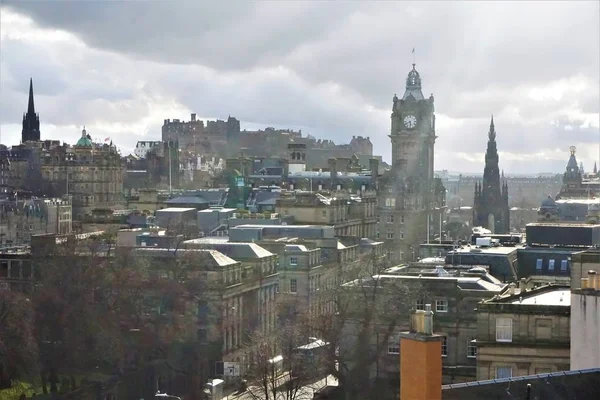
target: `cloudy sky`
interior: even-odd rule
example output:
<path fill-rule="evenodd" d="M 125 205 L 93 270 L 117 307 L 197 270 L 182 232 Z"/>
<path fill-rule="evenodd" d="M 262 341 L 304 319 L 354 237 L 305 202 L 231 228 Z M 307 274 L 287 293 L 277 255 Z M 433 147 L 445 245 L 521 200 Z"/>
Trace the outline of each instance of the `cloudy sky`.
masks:
<path fill-rule="evenodd" d="M 0 0 L 0 124 L 2 144 L 18 144 L 22 114 L 26 109 L 29 77 L 34 79 L 35 100 L 42 124 L 42 137 L 76 142 L 83 124 L 94 138 L 111 137 L 124 153 L 130 153 L 138 139 L 159 139 L 163 118 L 189 119 L 191 111 L 208 120 L 236 116 L 244 128 L 287 127 L 344 144 L 354 135 L 370 136 L 376 151 L 389 161 L 390 112 L 394 93 L 401 94 L 412 62 L 411 48 L 416 48 L 416 64 L 423 80 L 423 93 L 435 95 L 437 120 L 436 169 L 469 172 L 482 172 L 490 115 L 494 113 L 502 168 L 508 172 L 564 171 L 570 144 L 578 147 L 577 155 L 588 171 L 600 156 L 600 6 L 598 1 L 546 2 L 441 2 L 241 1 L 20 1 Z"/>

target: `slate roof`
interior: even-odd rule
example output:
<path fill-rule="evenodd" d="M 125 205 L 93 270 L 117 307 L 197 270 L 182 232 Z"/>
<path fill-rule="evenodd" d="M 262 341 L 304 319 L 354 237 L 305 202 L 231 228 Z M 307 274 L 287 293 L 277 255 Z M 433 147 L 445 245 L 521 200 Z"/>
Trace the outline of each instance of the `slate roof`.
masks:
<path fill-rule="evenodd" d="M 202 239 L 194 239 L 183 242 L 183 245 L 187 247 L 197 247 L 197 246 L 210 248 L 218 251 L 236 260 L 243 259 L 257 259 L 274 256 L 274 254 L 260 246 L 254 243 L 242 243 L 218 241 L 213 241 Z"/>
<path fill-rule="evenodd" d="M 174 255 L 192 254 L 196 253 L 200 256 L 206 255 L 209 257 L 203 257 L 202 262 L 203 266 L 212 267 L 222 267 L 230 265 L 237 264 L 238 262 L 224 254 L 214 249 L 183 249 L 181 248 L 176 250 L 172 249 L 158 248 L 138 248 L 134 250 L 147 256 L 166 257 L 170 257 Z"/>
<path fill-rule="evenodd" d="M 166 200 L 166 204 L 172 205 L 170 204 L 207 204 L 210 202 L 201 197 L 193 196 L 179 196 L 181 197 L 176 197 L 172 199 Z"/>
<path fill-rule="evenodd" d="M 470 382 L 442 386 L 442 400 L 502 400 L 506 399 L 515 400 L 587 400 L 597 399 L 600 392 L 600 368 L 583 370 L 568 371 L 492 380 Z M 527 384 L 531 385 L 530 397 L 527 394 Z"/>

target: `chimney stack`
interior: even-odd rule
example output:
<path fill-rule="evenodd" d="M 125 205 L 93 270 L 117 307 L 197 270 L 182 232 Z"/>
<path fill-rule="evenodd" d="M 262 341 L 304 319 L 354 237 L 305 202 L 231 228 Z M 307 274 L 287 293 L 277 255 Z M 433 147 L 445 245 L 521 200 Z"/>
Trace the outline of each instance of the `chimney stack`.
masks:
<path fill-rule="evenodd" d="M 374 158 L 369 160 L 369 164 L 371 173 L 371 188 L 375 190 L 377 189 L 377 184 L 379 169 L 379 160 Z"/>
<path fill-rule="evenodd" d="M 337 182 L 338 184 L 337 177 L 337 159 L 335 158 L 329 158 L 328 162 L 328 166 L 330 171 L 331 189 L 332 190 L 337 190 Z"/>
<path fill-rule="evenodd" d="M 431 309 L 431 304 L 425 304 L 425 310 L 417 310 L 411 316 L 411 327 L 409 332 L 401 332 L 400 337 L 400 400 L 441 400 L 442 372 L 442 357 L 441 350 L 442 336 L 433 334 L 433 313 Z"/>

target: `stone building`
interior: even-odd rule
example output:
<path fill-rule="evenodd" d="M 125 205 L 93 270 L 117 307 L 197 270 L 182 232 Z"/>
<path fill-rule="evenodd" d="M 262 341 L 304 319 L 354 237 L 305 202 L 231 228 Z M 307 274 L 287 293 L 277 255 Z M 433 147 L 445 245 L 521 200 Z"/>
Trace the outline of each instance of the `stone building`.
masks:
<path fill-rule="evenodd" d="M 15 245 L 28 244 L 31 240 L 31 236 L 42 234 L 50 234 L 67 235 L 72 233 L 72 199 L 68 196 L 63 198 L 55 199 L 28 197 L 19 197 L 17 195 L 4 199 L 0 199 L 0 245 Z"/>
<path fill-rule="evenodd" d="M 240 121 L 230 116 L 227 121 L 218 120 L 216 121 L 207 121 L 206 126 L 203 121 L 196 118 L 196 114 L 192 112 L 190 121 L 185 122 L 178 119 L 165 119 L 162 128 L 162 142 L 174 141 L 178 143 L 179 149 L 184 150 L 189 150 L 198 154 L 218 154 L 222 155 L 227 153 L 228 140 L 238 138 L 240 130 Z"/>
<path fill-rule="evenodd" d="M 30 142 L 17 146 L 12 147 L 9 153 L 10 165 L 8 175 L 8 183 L 12 188 L 30 191 L 34 195 L 40 196 L 57 197 L 68 195 L 72 197 L 73 214 L 75 218 L 81 219 L 84 214 L 89 213 L 94 209 L 105 208 L 117 209 L 122 208 L 122 198 L 124 170 L 119 153 L 113 144 L 94 144 L 84 128 L 82 136 L 73 147 L 57 141 Z"/>
<path fill-rule="evenodd" d="M 477 336 L 475 341 L 477 349 L 477 380 L 498 379 L 569 370 L 570 358 L 570 335 L 571 295 L 569 286 L 547 285 L 530 290 L 520 290 L 513 286 L 507 295 L 495 297 L 480 303 L 477 307 Z"/>
<path fill-rule="evenodd" d="M 162 142 L 160 141 L 138 141 L 134 150 L 134 155 L 139 158 L 141 159 L 146 158 L 148 152 L 152 150 L 153 148 L 162 146 Z"/>
<path fill-rule="evenodd" d="M 582 199 L 598 197 L 600 196 L 600 179 L 597 174 L 593 174 L 588 178 L 584 178 L 583 172 L 577 164 L 576 153 L 576 148 L 573 146 L 570 147 L 570 155 L 563 178 L 562 186 L 555 200 L 574 199 Z"/>
<path fill-rule="evenodd" d="M 421 88 L 421 78 L 414 65 L 406 80 L 406 89 L 402 99 L 394 95 L 391 119 L 392 168 L 383 175 L 378 181 L 379 197 L 379 226 L 380 237 L 385 240 L 386 246 L 390 259 L 399 260 L 410 257 L 422 242 L 429 241 L 431 220 L 438 220 L 445 203 L 445 192 L 440 179 L 434 177 L 434 162 L 435 126 L 434 103 L 433 95 L 425 100 Z"/>
<path fill-rule="evenodd" d="M 571 300 L 571 351 L 570 355 L 571 369 L 576 370 L 600 367 L 600 251 L 589 251 L 578 257 L 592 268 L 588 270 L 587 275 L 576 281 L 572 281 Z"/>
<path fill-rule="evenodd" d="M 461 266 L 453 267 L 442 267 L 438 265 L 416 262 L 407 266 L 390 268 L 371 278 L 383 288 L 389 287 L 407 287 L 413 297 L 405 300 L 398 312 L 413 310 L 424 310 L 426 304 L 431 304 L 435 316 L 433 330 L 442 337 L 441 355 L 443 366 L 443 380 L 446 384 L 475 380 L 477 350 L 473 342 L 477 332 L 477 317 L 476 310 L 478 302 L 483 298 L 487 298 L 503 293 L 506 289 L 507 285 L 494 278 L 482 267 Z M 372 345 L 386 348 L 366 371 L 372 379 L 390 383 L 392 387 L 397 387 L 400 374 L 398 360 L 402 358 L 399 342 L 399 334 L 408 328 L 409 318 L 403 314 L 387 343 L 382 343 L 383 338 L 387 338 L 388 324 L 383 324 L 370 338 Z M 352 325 L 348 323 L 348 332 L 344 335 L 349 338 L 345 345 L 352 346 Z M 370 288 L 367 281 L 363 281 L 359 288 Z M 353 282 L 345 285 L 351 291 Z M 387 296 L 384 290 L 376 296 Z"/>
<path fill-rule="evenodd" d="M 275 211 L 285 216 L 293 216 L 295 223 L 302 224 L 317 225 L 321 224 L 334 226 L 336 237 L 351 236 L 361 238 L 376 238 L 376 223 L 377 199 L 375 190 L 366 190 L 356 194 L 341 191 L 321 192 L 305 192 L 301 191 L 289 192 L 282 192 L 280 197 L 276 201 Z"/>
<path fill-rule="evenodd" d="M 496 143 L 496 135 L 493 118 L 492 117 L 489 130 L 484 172 L 483 181 L 475 186 L 475 190 L 473 214 L 473 226 L 480 226 L 489 230 L 493 233 L 499 233 L 501 234 L 510 232 L 510 219 L 508 201 L 508 187 L 506 183 L 500 181 L 499 160 Z"/>
<path fill-rule="evenodd" d="M 235 362 L 240 368 L 240 374 L 245 374 L 245 369 L 252 365 L 253 360 L 247 356 L 246 344 L 254 332 L 258 331 L 264 334 L 274 333 L 276 326 L 276 287 L 277 279 L 276 256 L 256 245 L 248 244 L 236 244 L 232 246 L 221 246 L 222 250 L 241 259 L 239 261 L 205 244 L 188 241 L 176 253 L 176 258 L 187 260 L 199 268 L 195 273 L 199 273 L 207 286 L 199 294 L 197 304 L 189 304 L 197 318 L 195 334 L 202 356 L 198 373 L 204 381 L 215 374 L 222 375 L 218 370 L 222 362 Z M 174 257 L 174 252 L 168 249 L 148 248 L 138 248 L 137 254 L 168 264 Z"/>

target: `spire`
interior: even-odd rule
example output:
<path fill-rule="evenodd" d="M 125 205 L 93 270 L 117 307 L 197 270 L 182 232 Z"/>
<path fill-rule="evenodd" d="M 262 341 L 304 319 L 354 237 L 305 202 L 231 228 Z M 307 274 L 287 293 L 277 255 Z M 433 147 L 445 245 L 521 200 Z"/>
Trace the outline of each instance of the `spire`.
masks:
<path fill-rule="evenodd" d="M 28 105 L 27 112 L 23 114 L 22 131 L 22 137 L 21 142 L 24 143 L 28 141 L 40 141 L 40 126 L 39 117 L 35 111 L 32 78 L 30 78 L 29 94 L 28 101 Z"/>
<path fill-rule="evenodd" d="M 409 100 L 416 101 L 425 100 L 421 89 L 422 88 L 420 75 L 416 69 L 416 64 L 412 63 L 412 70 L 408 74 L 406 81 L 406 89 L 404 94 L 401 100 Z"/>
<path fill-rule="evenodd" d="M 496 135 L 495 128 L 494 124 L 493 115 L 491 117 L 491 121 L 488 136 L 490 141 L 495 141 Z"/>
<path fill-rule="evenodd" d="M 598 173 L 597 166 L 596 162 L 594 162 L 593 173 L 596 174 Z"/>
<path fill-rule="evenodd" d="M 32 78 L 30 78 L 29 96 L 28 103 L 28 108 L 27 113 L 35 115 L 34 99 L 33 90 Z"/>

